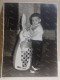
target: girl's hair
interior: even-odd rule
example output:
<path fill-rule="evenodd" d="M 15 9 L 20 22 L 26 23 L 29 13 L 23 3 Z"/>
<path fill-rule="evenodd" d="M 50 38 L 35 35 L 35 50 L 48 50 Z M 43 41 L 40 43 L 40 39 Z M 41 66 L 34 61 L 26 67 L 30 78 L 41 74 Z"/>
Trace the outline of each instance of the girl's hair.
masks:
<path fill-rule="evenodd" d="M 32 24 L 32 17 L 37 17 L 41 19 L 41 15 L 38 13 L 34 13 L 30 16 L 29 21 L 30 19 L 30 24 Z"/>

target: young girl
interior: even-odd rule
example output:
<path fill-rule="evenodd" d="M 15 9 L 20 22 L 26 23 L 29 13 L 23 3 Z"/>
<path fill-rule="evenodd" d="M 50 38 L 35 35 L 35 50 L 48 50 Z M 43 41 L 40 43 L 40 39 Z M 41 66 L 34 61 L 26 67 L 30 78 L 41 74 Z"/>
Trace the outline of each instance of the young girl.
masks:
<path fill-rule="evenodd" d="M 20 41 L 19 40 L 18 45 L 16 49 L 15 48 L 15 52 L 13 62 L 15 69 L 22 70 L 26 70 L 30 68 L 31 60 L 32 49 L 31 44 L 30 36 L 30 32 L 26 30 L 26 17 L 23 13 L 22 20 L 22 30 L 21 30 L 19 35 Z"/>
<path fill-rule="evenodd" d="M 32 45 L 33 52 L 32 57 L 32 64 L 31 62 L 32 67 L 30 71 L 31 73 L 35 73 L 36 70 L 38 70 L 38 64 L 39 66 L 38 61 L 39 60 L 40 60 L 42 52 L 42 48 L 43 34 L 43 29 L 41 23 L 41 18 L 39 13 L 35 13 L 30 16 L 30 21 L 31 25 L 30 30 L 31 37 Z"/>

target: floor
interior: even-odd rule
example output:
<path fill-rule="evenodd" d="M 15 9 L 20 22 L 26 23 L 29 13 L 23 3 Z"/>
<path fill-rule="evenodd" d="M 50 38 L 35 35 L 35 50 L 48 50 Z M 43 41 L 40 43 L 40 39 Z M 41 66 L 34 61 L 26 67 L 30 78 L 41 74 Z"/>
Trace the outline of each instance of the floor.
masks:
<path fill-rule="evenodd" d="M 37 72 L 33 74 L 34 73 L 30 73 L 30 70 L 25 71 L 21 71 L 14 69 L 12 62 L 12 57 L 9 56 L 5 56 L 3 59 L 3 64 L 2 73 L 2 77 L 52 77 L 57 76 L 57 52 L 56 43 L 53 41 L 44 41 L 43 46 L 43 50 L 41 60 L 39 63 L 40 63 L 39 66 L 40 68 L 38 72 L 37 70 Z"/>

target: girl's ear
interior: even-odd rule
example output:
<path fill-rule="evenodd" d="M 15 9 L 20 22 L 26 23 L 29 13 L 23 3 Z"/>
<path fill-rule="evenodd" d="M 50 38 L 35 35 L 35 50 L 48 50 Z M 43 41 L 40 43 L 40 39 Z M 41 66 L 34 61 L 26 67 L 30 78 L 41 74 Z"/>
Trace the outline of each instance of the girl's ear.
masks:
<path fill-rule="evenodd" d="M 39 19 L 39 22 L 41 22 L 41 19 Z"/>

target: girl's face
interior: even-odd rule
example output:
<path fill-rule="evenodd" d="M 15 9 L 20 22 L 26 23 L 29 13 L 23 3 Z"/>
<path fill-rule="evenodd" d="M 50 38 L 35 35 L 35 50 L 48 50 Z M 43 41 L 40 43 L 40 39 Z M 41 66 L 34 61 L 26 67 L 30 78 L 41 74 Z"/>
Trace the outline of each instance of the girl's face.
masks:
<path fill-rule="evenodd" d="M 35 26 L 39 24 L 41 20 L 40 18 L 36 17 L 32 17 L 32 25 Z"/>

